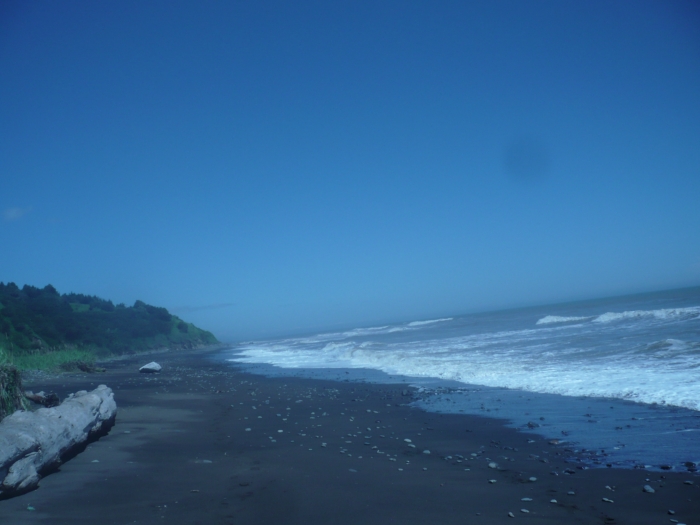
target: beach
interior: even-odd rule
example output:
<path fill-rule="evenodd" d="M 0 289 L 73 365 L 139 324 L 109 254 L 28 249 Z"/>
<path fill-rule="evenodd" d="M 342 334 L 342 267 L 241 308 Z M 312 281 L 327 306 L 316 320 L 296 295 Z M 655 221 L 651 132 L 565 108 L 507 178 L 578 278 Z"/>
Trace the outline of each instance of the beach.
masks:
<path fill-rule="evenodd" d="M 0 522 L 11 524 L 86 524 L 169 523 L 198 524 L 331 523 L 335 524 L 440 523 L 510 523 L 513 519 L 533 523 L 627 524 L 700 523 L 700 478 L 689 472 L 587 467 L 570 459 L 577 453 L 549 438 L 506 427 L 503 420 L 471 415 L 432 413 L 410 406 L 412 389 L 402 385 L 254 375 L 212 357 L 214 351 L 166 353 L 108 362 L 106 373 L 31 376 L 24 388 L 57 392 L 62 399 L 70 393 L 104 384 L 113 389 L 119 412 L 112 430 L 42 481 L 38 490 L 0 502 Z M 138 374 L 138 367 L 153 359 L 164 367 L 160 374 Z"/>

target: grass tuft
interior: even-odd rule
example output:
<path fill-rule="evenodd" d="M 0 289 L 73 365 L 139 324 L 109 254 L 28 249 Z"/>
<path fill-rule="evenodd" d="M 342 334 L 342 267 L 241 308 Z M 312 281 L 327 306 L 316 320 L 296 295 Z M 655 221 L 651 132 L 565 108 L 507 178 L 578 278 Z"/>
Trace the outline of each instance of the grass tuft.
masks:
<path fill-rule="evenodd" d="M 7 350 L 6 348 L 0 347 L 0 365 L 10 365 L 15 367 L 20 370 L 33 370 L 54 371 L 62 369 L 66 363 L 77 362 L 82 362 L 93 364 L 96 358 L 95 353 L 88 350 L 72 349 L 64 349 L 47 352 L 30 352 L 14 353 Z"/>

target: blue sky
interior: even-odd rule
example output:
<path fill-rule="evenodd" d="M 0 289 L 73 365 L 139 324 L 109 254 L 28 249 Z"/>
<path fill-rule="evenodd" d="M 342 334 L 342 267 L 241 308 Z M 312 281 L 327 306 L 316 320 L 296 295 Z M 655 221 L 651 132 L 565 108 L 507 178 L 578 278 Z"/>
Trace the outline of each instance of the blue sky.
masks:
<path fill-rule="evenodd" d="M 59 291 L 92 294 L 131 305 L 137 298 L 166 308 L 228 340 L 431 317 L 700 284 L 700 10 L 694 2 L 520 2 L 475 2 L 252 2 L 4 2 L 0 8 L 0 281 L 55 286 Z"/>

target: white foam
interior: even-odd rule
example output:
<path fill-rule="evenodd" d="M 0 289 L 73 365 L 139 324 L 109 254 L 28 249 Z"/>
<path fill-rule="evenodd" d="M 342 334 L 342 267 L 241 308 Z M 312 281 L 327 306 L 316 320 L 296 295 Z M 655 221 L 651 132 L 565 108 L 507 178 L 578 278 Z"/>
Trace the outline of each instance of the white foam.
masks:
<path fill-rule="evenodd" d="M 661 309 L 655 310 L 640 310 L 617 312 L 607 312 L 593 319 L 593 322 L 603 323 L 607 323 L 615 321 L 645 318 L 653 318 L 661 320 L 666 320 L 685 317 L 691 318 L 700 316 L 700 307 L 689 307 L 687 308 Z"/>
<path fill-rule="evenodd" d="M 573 317 L 555 316 L 549 315 L 539 319 L 536 323 L 537 325 L 558 323 L 562 323 L 580 321 L 586 320 L 591 318 L 590 316 L 586 317 Z"/>

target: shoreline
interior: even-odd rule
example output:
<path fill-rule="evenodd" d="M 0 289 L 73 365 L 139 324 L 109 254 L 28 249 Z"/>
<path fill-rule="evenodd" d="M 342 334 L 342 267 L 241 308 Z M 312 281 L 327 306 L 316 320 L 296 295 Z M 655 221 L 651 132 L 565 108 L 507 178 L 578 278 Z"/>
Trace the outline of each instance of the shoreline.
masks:
<path fill-rule="evenodd" d="M 138 374 L 145 355 L 110 362 L 106 374 L 71 373 L 58 377 L 33 379 L 25 388 L 53 389 L 63 398 L 70 392 L 106 384 L 113 389 L 118 407 L 117 422 L 109 433 L 42 481 L 38 490 L 0 503 L 0 521 L 19 524 L 52 523 L 138 523 L 283 523 L 505 523 L 514 518 L 553 523 L 668 523 L 671 518 L 690 525 L 700 516 L 700 482 L 691 473 L 614 469 L 587 469 L 584 463 L 572 463 L 566 448 L 506 426 L 503 420 L 481 416 L 427 412 L 409 405 L 404 385 L 330 381 L 323 379 L 260 376 L 212 359 L 218 350 L 162 353 L 160 375 Z M 642 492 L 645 484 L 653 488 L 655 493 Z"/>
<path fill-rule="evenodd" d="M 247 372 L 268 377 L 296 377 L 411 387 L 413 406 L 432 413 L 470 415 L 500 420 L 506 426 L 526 434 L 539 436 L 580 452 L 580 456 L 589 468 L 631 468 L 659 472 L 670 470 L 695 474 L 700 460 L 700 442 L 694 439 L 695 431 L 700 431 L 700 412 L 677 406 L 649 404 L 620 398 L 573 396 L 464 383 L 436 378 L 394 375 L 376 369 L 354 368 L 282 368 L 269 364 L 230 361 L 224 354 L 215 358 Z"/>

